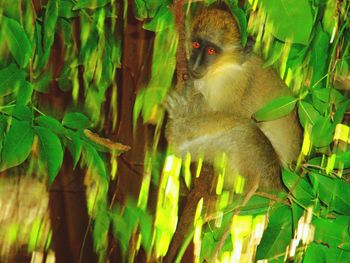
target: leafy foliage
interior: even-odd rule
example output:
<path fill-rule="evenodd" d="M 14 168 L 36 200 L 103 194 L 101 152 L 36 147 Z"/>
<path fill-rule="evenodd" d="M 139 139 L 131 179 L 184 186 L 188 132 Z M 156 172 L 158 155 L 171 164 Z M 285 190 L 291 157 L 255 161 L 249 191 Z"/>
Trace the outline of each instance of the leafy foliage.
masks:
<path fill-rule="evenodd" d="M 47 168 L 47 180 L 51 184 L 59 172 L 66 152 L 72 156 L 74 165 L 87 168 L 99 190 L 90 195 L 89 207 L 93 223 L 94 246 L 102 262 L 106 259 L 110 232 L 120 242 L 124 258 L 133 261 L 141 246 L 149 260 L 164 256 L 175 229 L 178 209 L 180 160 L 162 156 L 156 151 L 164 115 L 160 105 L 173 82 L 178 38 L 172 4 L 169 0 L 134 1 L 132 7 L 136 18 L 143 21 L 143 29 L 155 33 L 150 81 L 138 92 L 134 106 L 133 121 L 135 127 L 140 114 L 145 123 L 157 124 L 152 149 L 146 154 L 144 175 L 138 201 L 128 198 L 124 205 L 106 204 L 111 170 L 117 170 L 109 156 L 117 153 L 98 141 L 86 136 L 85 129 L 100 129 L 105 121 L 101 116 L 108 88 L 113 87 L 112 96 L 117 97 L 115 74 L 121 63 L 122 36 L 115 26 L 126 21 L 124 16 L 117 21 L 122 2 L 105 0 L 48 0 L 43 12 L 37 13 L 28 1 L 4 2 L 2 8 L 0 52 L 2 57 L 0 64 L 0 171 L 26 164 L 35 159 Z M 255 113 L 254 118 L 258 121 L 266 121 L 282 117 L 295 110 L 305 131 L 302 152 L 294 170 L 283 170 L 282 176 L 287 192 L 288 202 L 282 202 L 283 197 L 270 198 L 254 196 L 240 212 L 244 228 L 253 227 L 255 218 L 267 214 L 269 221 L 256 252 L 256 258 L 280 262 L 286 256 L 298 262 L 347 262 L 350 257 L 350 187 L 347 173 L 350 168 L 349 127 L 342 123 L 350 102 L 345 93 L 337 89 L 337 80 L 349 78 L 350 49 L 349 16 L 350 3 L 346 1 L 329 1 L 265 0 L 249 1 L 240 7 L 237 0 L 226 0 L 240 27 L 242 46 L 246 45 L 249 34 L 256 39 L 254 50 L 266 57 L 266 66 L 274 67 L 295 95 L 276 99 Z M 226 193 L 222 193 L 216 214 L 217 223 L 198 215 L 193 233 L 189 235 L 200 251 L 196 256 L 201 259 L 210 260 L 225 230 L 233 221 L 233 206 L 237 206 Z M 44 94 L 52 92 L 53 82 L 64 92 L 71 92 L 74 104 L 69 112 L 50 114 L 37 98 Z M 236 232 L 232 229 L 218 256 L 223 259 L 236 248 Z M 146 209 L 151 186 L 158 189 L 154 215 Z M 54 49 L 58 38 L 65 51 L 62 57 L 55 57 Z M 65 61 L 61 70 L 54 70 L 51 62 L 54 58 Z M 116 104 L 111 109 L 112 122 L 116 124 Z M 298 230 L 303 226 L 306 239 L 298 239 Z M 19 12 L 20 3 L 27 8 Z M 78 23 L 81 30 L 75 30 Z"/>

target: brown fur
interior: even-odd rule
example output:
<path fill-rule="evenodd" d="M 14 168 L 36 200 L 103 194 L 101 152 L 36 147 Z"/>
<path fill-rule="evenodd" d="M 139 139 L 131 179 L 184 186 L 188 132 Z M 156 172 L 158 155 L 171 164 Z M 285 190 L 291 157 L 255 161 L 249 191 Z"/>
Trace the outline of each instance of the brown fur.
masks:
<path fill-rule="evenodd" d="M 301 143 L 302 132 L 295 111 L 282 119 L 256 124 L 251 119 L 252 115 L 270 101 L 278 97 L 290 95 L 290 91 L 272 68 L 262 68 L 263 61 L 256 55 L 244 52 L 240 44 L 240 38 L 236 22 L 228 12 L 211 8 L 202 10 L 194 19 L 192 27 L 194 36 L 199 36 L 213 43 L 222 48 L 223 52 L 213 64 L 209 66 L 207 74 L 200 79 L 194 79 L 192 84 L 188 83 L 187 89 L 184 94 L 174 94 L 169 96 L 168 103 L 169 120 L 166 133 L 169 142 L 178 154 L 183 156 L 189 151 L 194 159 L 204 154 L 206 162 L 212 163 L 217 156 L 225 152 L 228 157 L 227 175 L 225 183 L 227 187 L 231 187 L 236 173 L 246 177 L 247 185 L 246 190 L 256 184 L 260 184 L 260 189 L 267 190 L 280 189 L 279 164 L 286 166 L 297 160 Z"/>

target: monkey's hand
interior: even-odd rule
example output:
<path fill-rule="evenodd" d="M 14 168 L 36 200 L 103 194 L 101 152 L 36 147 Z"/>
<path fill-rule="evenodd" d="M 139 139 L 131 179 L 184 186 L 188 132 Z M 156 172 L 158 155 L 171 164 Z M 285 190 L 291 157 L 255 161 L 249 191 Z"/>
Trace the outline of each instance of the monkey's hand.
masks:
<path fill-rule="evenodd" d="M 167 111 L 169 115 L 169 118 L 174 120 L 175 119 L 183 118 L 187 116 L 189 109 L 189 104 L 187 99 L 183 95 L 178 92 L 173 90 L 174 91 L 170 91 L 165 100 L 164 106 Z"/>

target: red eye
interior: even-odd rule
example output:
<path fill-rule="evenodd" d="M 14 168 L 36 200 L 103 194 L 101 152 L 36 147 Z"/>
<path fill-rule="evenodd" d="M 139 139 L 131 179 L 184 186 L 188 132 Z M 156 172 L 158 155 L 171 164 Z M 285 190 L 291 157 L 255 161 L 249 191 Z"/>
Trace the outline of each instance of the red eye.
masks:
<path fill-rule="evenodd" d="M 194 49 L 198 49 L 200 46 L 199 42 L 195 41 L 192 43 L 192 45 Z"/>
<path fill-rule="evenodd" d="M 208 54 L 211 55 L 216 54 L 216 50 L 213 48 L 208 48 L 207 51 Z"/>

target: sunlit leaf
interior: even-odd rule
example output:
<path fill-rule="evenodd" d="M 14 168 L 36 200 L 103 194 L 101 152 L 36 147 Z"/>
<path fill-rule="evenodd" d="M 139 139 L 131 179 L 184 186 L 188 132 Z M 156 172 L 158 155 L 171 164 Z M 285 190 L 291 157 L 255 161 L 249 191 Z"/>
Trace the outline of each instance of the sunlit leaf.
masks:
<path fill-rule="evenodd" d="M 25 76 L 25 73 L 18 68 L 15 64 L 11 64 L 5 68 L 0 70 L 0 97 L 3 96 L 7 95 L 15 91 L 21 83 L 22 83 Z"/>
<path fill-rule="evenodd" d="M 22 26 L 15 20 L 7 17 L 3 17 L 4 28 L 3 29 L 6 36 L 8 47 L 10 50 L 16 61 L 21 68 L 26 68 L 27 65 L 31 57 L 32 49 L 31 43 L 28 38 Z"/>
<path fill-rule="evenodd" d="M 84 114 L 77 112 L 66 113 L 62 121 L 62 124 L 67 127 L 74 129 L 80 130 L 91 127 L 91 122 Z"/>
<path fill-rule="evenodd" d="M 305 101 L 300 101 L 298 104 L 298 113 L 302 126 L 305 127 L 306 123 L 308 123 L 312 125 L 314 125 L 316 121 L 320 116 L 320 115 L 316 109 L 309 103 Z"/>
<path fill-rule="evenodd" d="M 95 9 L 99 7 L 101 7 L 105 5 L 111 1 L 109 0 L 78 0 L 73 9 L 74 10 L 84 9 L 86 8 L 91 9 Z"/>
<path fill-rule="evenodd" d="M 63 159 L 63 151 L 61 143 L 59 138 L 53 132 L 46 128 L 38 126 L 34 126 L 35 130 L 39 138 L 41 154 L 42 158 L 46 161 L 49 174 L 49 182 L 52 183 L 57 175 L 62 165 Z"/>
<path fill-rule="evenodd" d="M 259 110 L 254 114 L 254 118 L 258 121 L 265 121 L 277 119 L 283 117 L 287 115 L 293 110 L 296 103 L 298 99 L 294 97 L 290 96 L 286 96 L 284 97 L 280 97 L 276 99 L 275 99 L 264 106 L 263 108 Z"/>
<path fill-rule="evenodd" d="M 290 0 L 261 0 L 262 5 L 268 17 L 268 21 L 267 28 L 274 36 L 280 40 L 285 41 L 292 41 L 293 43 L 308 44 L 311 31 L 313 23 L 313 18 L 310 5 L 308 1 Z"/>
<path fill-rule="evenodd" d="M 22 163 L 26 160 L 30 153 L 34 138 L 34 131 L 29 122 L 23 121 L 15 121 L 12 125 L 8 132 L 5 136 L 2 154 L 2 162 L 0 168 L 1 171 L 18 165 Z"/>

